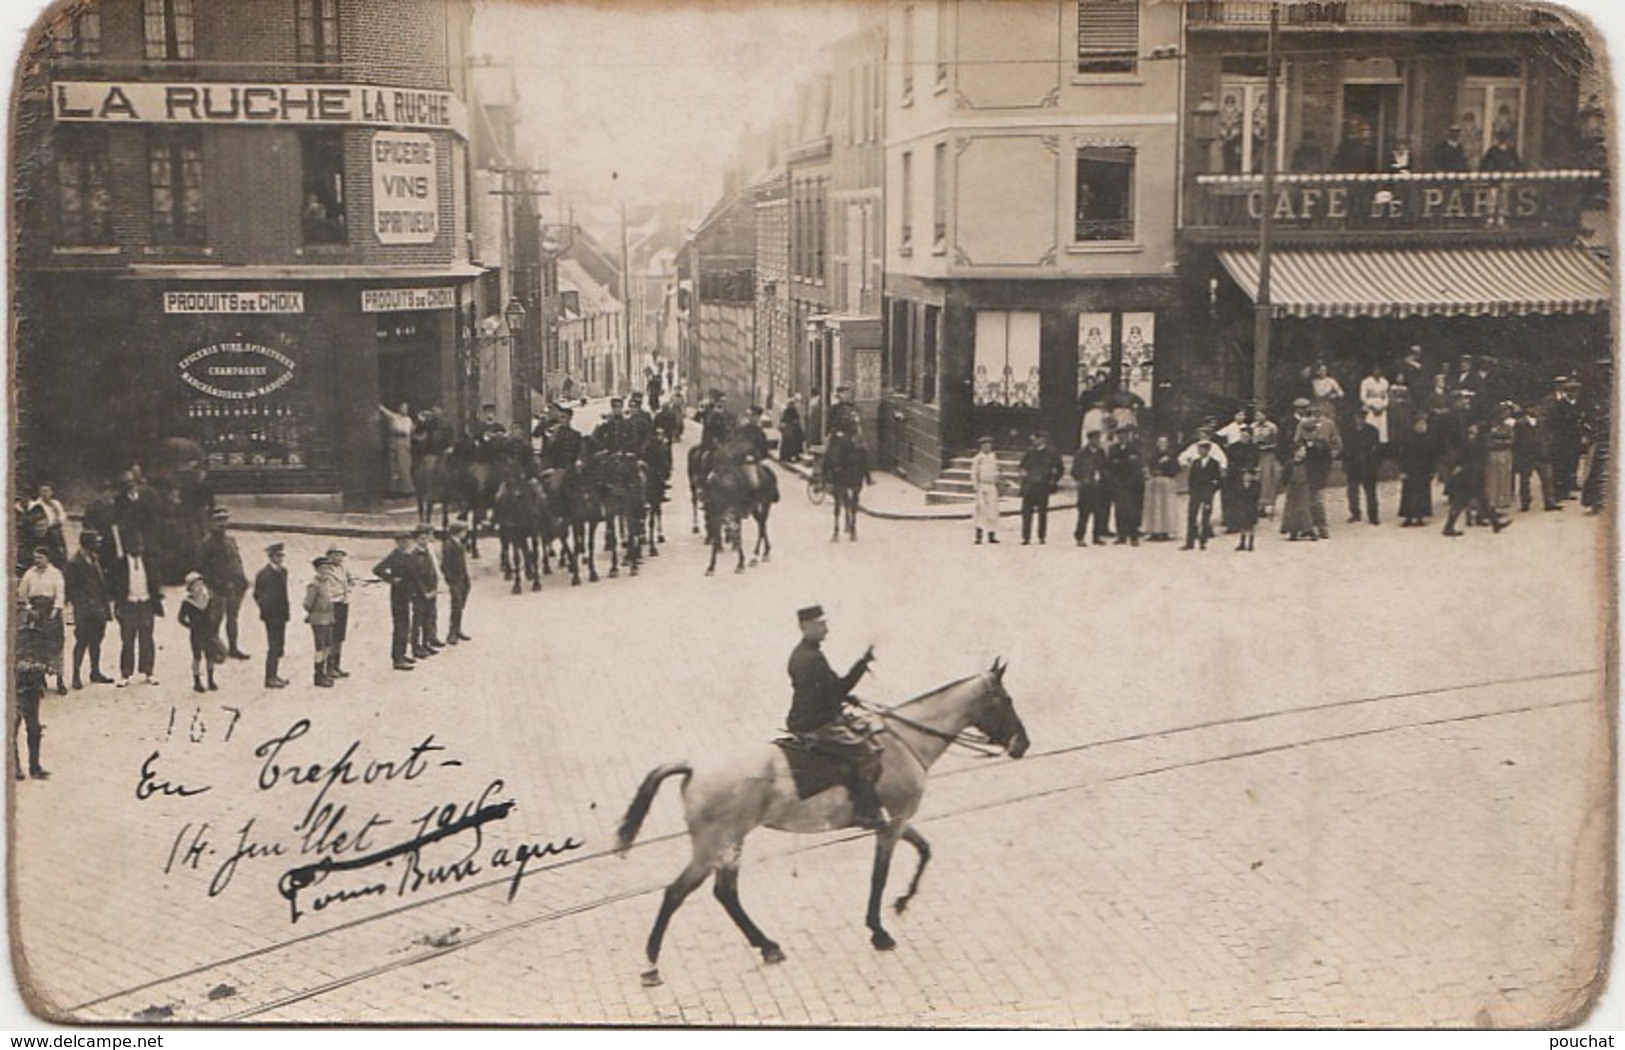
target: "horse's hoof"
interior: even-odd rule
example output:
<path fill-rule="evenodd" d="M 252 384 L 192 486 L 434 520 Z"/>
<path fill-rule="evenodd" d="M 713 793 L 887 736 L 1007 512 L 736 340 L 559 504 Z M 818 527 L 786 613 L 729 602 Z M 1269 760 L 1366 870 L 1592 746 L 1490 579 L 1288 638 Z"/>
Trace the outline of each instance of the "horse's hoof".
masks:
<path fill-rule="evenodd" d="M 770 553 L 764 553 L 761 558 L 761 561 L 765 563 L 770 560 Z"/>
<path fill-rule="evenodd" d="M 786 955 L 777 944 L 770 943 L 762 949 L 764 963 L 771 965 L 780 963 L 786 960 Z"/>
<path fill-rule="evenodd" d="M 750 566 L 754 567 L 759 564 L 759 559 L 755 557 L 752 557 L 749 563 Z"/>
<path fill-rule="evenodd" d="M 743 574 L 746 570 L 744 566 L 737 566 L 735 570 L 735 574 Z"/>
<path fill-rule="evenodd" d="M 704 572 L 707 577 L 714 576 L 715 570 L 713 569 L 708 569 Z"/>
<path fill-rule="evenodd" d="M 571 586 L 580 586 L 582 582 L 579 576 L 571 579 Z"/>
<path fill-rule="evenodd" d="M 885 951 L 893 950 L 896 946 L 896 941 L 888 933 L 883 930 L 878 930 L 873 932 L 871 943 L 876 950 Z"/>
<path fill-rule="evenodd" d="M 539 581 L 533 581 L 530 590 L 533 592 L 538 592 L 542 590 L 542 587 Z"/>
<path fill-rule="evenodd" d="M 909 902 L 908 896 L 901 896 L 895 900 L 893 907 L 896 913 L 900 915 L 903 914 Z"/>
<path fill-rule="evenodd" d="M 661 986 L 663 982 L 659 973 L 658 969 L 651 969 L 641 974 L 641 983 L 643 987 L 656 987 Z"/>
<path fill-rule="evenodd" d="M 510 592 L 513 595 L 519 595 L 523 593 L 522 588 L 517 582 L 511 589 Z"/>
<path fill-rule="evenodd" d="M 692 534 L 697 535 L 700 533 L 700 529 L 697 526 L 691 529 Z"/>
<path fill-rule="evenodd" d="M 612 568 L 608 573 L 609 578 L 618 578 L 619 574 L 618 568 Z"/>

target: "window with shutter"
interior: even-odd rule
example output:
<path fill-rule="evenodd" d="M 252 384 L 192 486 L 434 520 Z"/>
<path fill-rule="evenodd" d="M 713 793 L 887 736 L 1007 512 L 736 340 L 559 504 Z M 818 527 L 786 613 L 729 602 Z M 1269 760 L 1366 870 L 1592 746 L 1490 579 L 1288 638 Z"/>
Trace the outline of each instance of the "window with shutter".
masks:
<path fill-rule="evenodd" d="M 1139 0 L 1078 0 L 1078 46 L 1077 71 L 1081 74 L 1118 74 L 1135 72 L 1137 67 Z"/>

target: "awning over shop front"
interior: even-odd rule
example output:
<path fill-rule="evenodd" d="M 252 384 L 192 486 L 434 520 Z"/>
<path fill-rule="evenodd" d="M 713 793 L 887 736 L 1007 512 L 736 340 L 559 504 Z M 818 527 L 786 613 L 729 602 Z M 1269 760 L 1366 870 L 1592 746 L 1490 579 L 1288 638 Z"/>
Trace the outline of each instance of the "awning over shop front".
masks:
<path fill-rule="evenodd" d="M 1594 313 L 1607 309 L 1612 295 L 1608 271 L 1594 256 L 1576 247 L 1518 248 L 1276 250 L 1272 256 L 1270 300 L 1274 317 L 1389 318 L 1440 316 L 1492 316 Z M 1257 301 L 1260 261 L 1256 251 L 1226 250 L 1218 253 L 1221 263 L 1247 295 Z"/>

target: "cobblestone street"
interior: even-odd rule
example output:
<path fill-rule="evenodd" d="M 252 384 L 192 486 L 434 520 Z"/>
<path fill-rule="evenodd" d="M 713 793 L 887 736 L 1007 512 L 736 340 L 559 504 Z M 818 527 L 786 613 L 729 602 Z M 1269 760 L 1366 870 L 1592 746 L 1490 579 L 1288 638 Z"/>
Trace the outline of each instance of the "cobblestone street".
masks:
<path fill-rule="evenodd" d="M 255 661 L 225 667 L 219 694 L 190 692 L 180 631 L 160 624 L 159 687 L 97 687 L 45 702 L 47 781 L 16 785 L 15 936 L 40 1010 L 82 1020 L 418 1021 L 769 1025 L 1552 1026 L 1575 1016 L 1603 953 L 1610 733 L 1603 693 L 1601 518 L 1524 513 L 1510 531 L 1446 542 L 1434 531 L 1346 525 L 1318 545 L 1261 535 L 1258 552 L 1107 547 L 972 547 L 967 522 L 860 520 L 858 544 L 828 542 L 828 514 L 786 483 L 771 562 L 708 579 L 682 494 L 667 508 L 670 543 L 639 575 L 510 596 L 485 545 L 467 623 L 474 640 L 402 674 L 387 666 L 388 600 L 380 585 L 360 588 L 345 659 L 353 675 L 330 691 L 309 685 L 307 631 L 290 631 L 292 689 L 261 691 L 257 622 L 244 632 Z M 787 951 L 785 964 L 765 967 L 705 891 L 676 915 L 662 959 L 665 987 L 641 988 L 642 946 L 662 890 L 688 856 L 674 784 L 659 797 L 639 844 L 624 860 L 610 855 L 615 826 L 643 775 L 659 763 L 760 747 L 788 707 L 784 660 L 796 638 L 794 609 L 822 601 L 834 628 L 825 649 L 840 669 L 872 641 L 880 658 L 859 691 L 890 704 L 1008 658 L 1007 683 L 1034 743 L 1021 762 L 951 753 L 938 765 L 917 823 L 935 853 L 915 904 L 890 922 L 899 949 L 875 953 L 861 924 L 871 852 L 867 836 L 757 833 L 747 841 L 741 893 L 752 915 Z M 298 920 L 277 885 L 289 868 L 385 848 L 506 799 L 512 813 L 394 862 L 377 885 L 342 872 L 297 896 Z M 296 586 L 324 539 L 287 535 Z M 388 541 L 349 539 L 352 571 L 365 575 Z M 905 848 L 893 868 L 894 895 L 913 869 Z M 1052 521 L 1051 541 L 1070 535 L 1070 513 Z M 558 851 L 520 864 L 519 848 Z M 252 562 L 263 537 L 239 537 Z"/>

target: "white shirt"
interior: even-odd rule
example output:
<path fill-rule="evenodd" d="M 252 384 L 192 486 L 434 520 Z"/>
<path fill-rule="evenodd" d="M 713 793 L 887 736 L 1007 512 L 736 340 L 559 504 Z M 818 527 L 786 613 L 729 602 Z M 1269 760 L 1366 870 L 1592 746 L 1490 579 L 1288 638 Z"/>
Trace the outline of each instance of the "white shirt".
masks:
<path fill-rule="evenodd" d="M 19 579 L 17 591 L 19 598 L 26 603 L 37 597 L 49 597 L 52 603 L 51 610 L 54 615 L 61 612 L 63 606 L 65 592 L 65 583 L 62 573 L 52 565 L 48 564 L 44 568 L 32 567 Z"/>
<path fill-rule="evenodd" d="M 30 508 L 38 506 L 45 512 L 47 524 L 51 526 L 61 527 L 67 522 L 67 516 L 64 506 L 60 501 L 53 498 L 49 500 L 36 499 L 30 504 Z"/>
<path fill-rule="evenodd" d="M 133 603 L 146 602 L 150 600 L 150 592 L 143 557 L 131 554 L 127 559 L 129 574 L 128 592 L 126 596 L 127 600 Z"/>
<path fill-rule="evenodd" d="M 1199 458 L 1200 454 L 1197 446 L 1194 442 L 1179 454 L 1179 462 L 1182 467 L 1188 467 Z M 1209 456 L 1216 461 L 1222 470 L 1228 470 L 1228 461 L 1223 449 L 1215 442 L 1209 449 Z"/>

